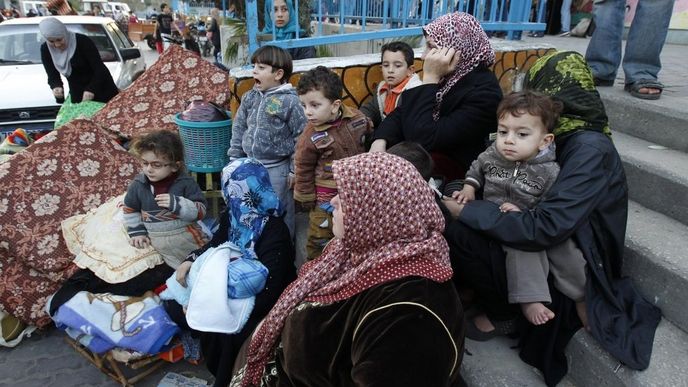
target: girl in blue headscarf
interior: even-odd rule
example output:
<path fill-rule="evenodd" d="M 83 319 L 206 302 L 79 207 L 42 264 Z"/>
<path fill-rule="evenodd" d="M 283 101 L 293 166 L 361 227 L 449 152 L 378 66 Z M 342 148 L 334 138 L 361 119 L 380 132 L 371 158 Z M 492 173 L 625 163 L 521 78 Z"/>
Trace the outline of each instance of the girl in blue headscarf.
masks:
<path fill-rule="evenodd" d="M 272 35 L 274 29 L 276 40 L 296 39 L 297 29 L 299 32 L 299 37 L 305 37 L 307 33 L 298 26 L 298 16 L 295 11 L 293 0 L 265 0 L 264 22 L 265 26 L 261 33 Z M 287 49 L 293 60 L 312 58 L 315 57 L 315 49 L 312 45 L 308 47 L 303 47 Z"/>
<path fill-rule="evenodd" d="M 180 284 L 186 287 L 186 277 L 193 261 L 211 247 L 217 247 L 229 241 L 240 250 L 242 257 L 257 259 L 269 271 L 264 288 L 256 295 L 253 309 L 247 321 L 239 332 L 231 334 L 204 332 L 200 332 L 202 353 L 209 370 L 216 377 L 214 386 L 225 386 L 229 384 L 234 361 L 242 344 L 275 303 L 282 292 L 295 277 L 294 250 L 289 230 L 283 220 L 282 206 L 272 187 L 267 170 L 258 160 L 243 157 L 232 162 L 223 169 L 221 183 L 222 193 L 227 207 L 219 216 L 220 225 L 210 242 L 203 247 L 189 254 L 188 259 L 177 268 L 176 277 Z M 165 301 L 164 306 L 171 318 L 183 329 L 189 329 L 182 307 L 174 301 Z M 218 294 L 219 298 L 228 295 Z"/>

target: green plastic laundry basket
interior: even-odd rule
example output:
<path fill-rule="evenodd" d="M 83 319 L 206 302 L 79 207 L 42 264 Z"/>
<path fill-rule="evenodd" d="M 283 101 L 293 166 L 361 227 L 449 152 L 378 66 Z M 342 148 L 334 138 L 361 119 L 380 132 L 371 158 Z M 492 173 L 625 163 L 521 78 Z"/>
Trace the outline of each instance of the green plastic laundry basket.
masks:
<path fill-rule="evenodd" d="M 181 113 L 175 115 L 174 120 L 178 127 L 180 136 L 184 146 L 185 162 L 188 170 L 194 172 L 219 172 L 229 161 L 229 157 L 227 151 L 230 145 L 232 126 L 232 119 L 222 121 L 202 122 L 186 121 L 180 118 Z M 227 112 L 228 116 L 231 114 Z"/>

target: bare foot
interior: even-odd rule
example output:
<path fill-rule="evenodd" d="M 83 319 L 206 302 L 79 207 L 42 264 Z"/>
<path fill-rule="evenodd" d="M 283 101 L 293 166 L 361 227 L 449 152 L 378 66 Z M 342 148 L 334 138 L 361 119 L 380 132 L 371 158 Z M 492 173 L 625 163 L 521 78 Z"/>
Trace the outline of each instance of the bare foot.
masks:
<path fill-rule="evenodd" d="M 541 303 L 539 302 L 532 303 L 522 303 L 521 306 L 522 311 L 528 321 L 535 325 L 541 325 L 545 323 L 555 317 L 555 314 Z"/>
<path fill-rule="evenodd" d="M 474 322 L 476 327 L 481 331 L 487 333 L 493 331 L 495 328 L 493 324 L 490 321 L 486 314 L 481 314 L 474 317 Z"/>
<path fill-rule="evenodd" d="M 590 330 L 588 323 L 586 307 L 586 303 L 583 301 L 575 303 L 576 307 L 576 311 L 585 329 L 589 332 Z"/>

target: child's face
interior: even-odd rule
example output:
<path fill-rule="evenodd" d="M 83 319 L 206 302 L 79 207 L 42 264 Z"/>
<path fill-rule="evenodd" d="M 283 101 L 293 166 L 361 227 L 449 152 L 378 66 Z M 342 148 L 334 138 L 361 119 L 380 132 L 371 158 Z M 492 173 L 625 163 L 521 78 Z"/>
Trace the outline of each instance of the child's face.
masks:
<path fill-rule="evenodd" d="M 308 122 L 315 126 L 321 125 L 334 120 L 337 118 L 341 104 L 341 100 L 331 101 L 323 95 L 322 91 L 318 90 L 311 90 L 306 93 L 298 96 L 302 104 Z"/>
<path fill-rule="evenodd" d="M 261 91 L 265 91 L 271 88 L 281 85 L 284 72 L 282 69 L 279 69 L 274 72 L 272 66 L 260 63 L 254 63 L 254 67 L 252 72 L 255 84 L 254 85 L 254 89 Z"/>
<path fill-rule="evenodd" d="M 554 136 L 548 132 L 540 117 L 524 113 L 517 117 L 509 113 L 505 113 L 499 120 L 496 144 L 496 148 L 501 155 L 508 160 L 513 161 L 525 161 L 534 158 L 540 150 L 547 148 L 553 140 Z"/>
<path fill-rule="evenodd" d="M 165 157 L 161 157 L 157 155 L 152 151 L 145 151 L 141 153 L 140 158 L 142 167 L 142 171 L 151 182 L 156 182 L 164 179 L 173 173 L 177 172 L 179 169 L 178 163 L 172 163 Z"/>
<path fill-rule="evenodd" d="M 402 51 L 395 52 L 387 50 L 382 54 L 382 63 L 381 65 L 383 78 L 392 89 L 398 85 L 408 77 L 412 75 L 414 70 L 412 66 L 408 66 Z"/>
<path fill-rule="evenodd" d="M 274 24 L 277 28 L 281 28 L 285 27 L 288 23 L 290 19 L 289 10 L 285 1 L 286 0 L 273 0 L 273 20 Z"/>

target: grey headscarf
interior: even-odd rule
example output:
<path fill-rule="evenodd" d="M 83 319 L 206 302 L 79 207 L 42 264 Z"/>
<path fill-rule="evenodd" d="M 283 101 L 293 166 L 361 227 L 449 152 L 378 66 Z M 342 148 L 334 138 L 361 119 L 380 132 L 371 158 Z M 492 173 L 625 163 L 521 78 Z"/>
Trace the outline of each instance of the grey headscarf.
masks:
<path fill-rule="evenodd" d="M 67 77 L 71 76 L 71 60 L 76 49 L 76 37 L 74 32 L 69 31 L 63 23 L 54 17 L 50 17 L 43 20 L 39 23 L 39 29 L 41 34 L 46 41 L 49 39 L 61 38 L 65 39 L 66 47 L 63 51 L 54 47 L 49 43 L 46 42 L 48 48 L 55 68 L 62 74 Z"/>

